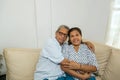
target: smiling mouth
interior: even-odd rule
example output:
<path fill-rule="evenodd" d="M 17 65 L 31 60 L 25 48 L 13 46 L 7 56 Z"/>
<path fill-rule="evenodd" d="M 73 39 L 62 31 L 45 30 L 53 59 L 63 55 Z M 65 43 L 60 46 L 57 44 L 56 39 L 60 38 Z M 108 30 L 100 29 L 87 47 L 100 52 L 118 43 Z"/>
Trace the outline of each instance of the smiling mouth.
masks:
<path fill-rule="evenodd" d="M 79 42 L 79 40 L 75 40 L 72 42 Z"/>

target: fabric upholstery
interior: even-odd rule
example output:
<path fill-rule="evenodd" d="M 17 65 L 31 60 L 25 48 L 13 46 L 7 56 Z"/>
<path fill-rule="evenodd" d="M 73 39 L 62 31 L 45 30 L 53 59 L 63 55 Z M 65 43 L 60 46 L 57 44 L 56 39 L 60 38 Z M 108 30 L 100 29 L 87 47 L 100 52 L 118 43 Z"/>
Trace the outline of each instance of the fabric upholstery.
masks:
<path fill-rule="evenodd" d="M 103 77 L 104 80 L 120 80 L 120 61 L 119 63 L 120 57 L 120 50 L 118 49 L 114 49 L 113 48 L 112 53 L 109 60 L 106 68 L 105 73 Z"/>
<path fill-rule="evenodd" d="M 8 80 L 33 80 L 33 74 L 35 69 L 36 63 L 37 63 L 40 52 L 40 49 L 17 49 L 13 48 L 15 49 L 4 49 L 4 54 L 6 62 L 7 70 L 7 76 L 6 76 Z"/>
<path fill-rule="evenodd" d="M 30 49 L 14 48 L 6 48 L 8 49 L 4 49 L 4 54 L 7 70 L 7 80 L 32 80 L 34 79 L 33 75 L 34 77 L 34 71 L 36 67 L 36 64 L 40 55 L 40 49 Z M 95 46 L 95 53 L 98 63 L 99 69 L 98 73 L 99 72 L 97 77 L 95 78 L 98 80 L 120 80 L 120 65 L 119 61 L 120 57 L 120 49 L 116 49 L 109 46 L 104 45 L 104 44 L 93 42 L 92 42 Z"/>
<path fill-rule="evenodd" d="M 99 65 L 99 69 L 98 72 L 101 77 L 104 73 L 107 63 L 111 53 L 112 49 L 106 45 L 97 43 L 94 43 L 95 47 L 95 54 Z"/>

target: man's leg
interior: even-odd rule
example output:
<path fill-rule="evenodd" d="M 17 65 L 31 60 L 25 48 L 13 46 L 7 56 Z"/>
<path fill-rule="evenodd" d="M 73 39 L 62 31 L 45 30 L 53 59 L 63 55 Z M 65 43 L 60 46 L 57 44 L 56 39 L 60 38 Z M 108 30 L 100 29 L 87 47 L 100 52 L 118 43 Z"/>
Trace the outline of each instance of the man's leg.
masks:
<path fill-rule="evenodd" d="M 66 77 L 62 76 L 57 79 L 55 80 L 65 80 L 65 78 Z"/>

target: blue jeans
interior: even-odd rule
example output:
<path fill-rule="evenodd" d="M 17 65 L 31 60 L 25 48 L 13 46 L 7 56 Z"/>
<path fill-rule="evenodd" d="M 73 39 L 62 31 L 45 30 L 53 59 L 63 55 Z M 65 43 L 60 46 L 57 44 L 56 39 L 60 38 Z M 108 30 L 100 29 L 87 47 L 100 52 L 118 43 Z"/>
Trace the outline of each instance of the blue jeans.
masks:
<path fill-rule="evenodd" d="M 66 73 L 66 78 L 64 79 L 63 80 L 74 80 L 74 78 L 70 75 Z M 86 80 L 96 80 L 95 76 L 91 76 L 89 79 Z M 62 79 L 61 79 L 62 80 Z"/>
<path fill-rule="evenodd" d="M 57 80 L 74 80 L 74 79 L 71 75 L 67 74 L 66 74 L 65 78 L 64 76 L 58 78 Z"/>
<path fill-rule="evenodd" d="M 65 80 L 74 80 L 74 78 L 70 75 L 66 73 L 66 75 Z"/>
<path fill-rule="evenodd" d="M 60 77 L 55 80 L 66 80 L 65 77 Z M 46 77 L 44 80 L 48 80 Z"/>
<path fill-rule="evenodd" d="M 58 78 L 58 79 L 55 80 L 74 80 L 74 79 L 71 75 L 67 74 L 66 73 L 66 77 L 63 76 Z M 86 80 L 96 80 L 95 76 L 92 76 L 88 79 Z M 47 78 L 43 80 L 49 80 Z"/>
<path fill-rule="evenodd" d="M 57 78 L 56 80 L 74 80 L 74 79 L 71 75 L 67 74 L 65 75 L 67 76 L 62 76 Z M 43 80 L 49 80 L 47 78 Z"/>
<path fill-rule="evenodd" d="M 95 76 L 91 76 L 89 79 L 86 80 L 96 80 Z"/>

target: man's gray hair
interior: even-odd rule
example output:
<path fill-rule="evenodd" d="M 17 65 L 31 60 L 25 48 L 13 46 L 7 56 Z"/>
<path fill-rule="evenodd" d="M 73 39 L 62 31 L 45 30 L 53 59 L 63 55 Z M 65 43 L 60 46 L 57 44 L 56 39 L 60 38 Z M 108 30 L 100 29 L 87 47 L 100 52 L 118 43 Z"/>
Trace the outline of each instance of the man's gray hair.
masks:
<path fill-rule="evenodd" d="M 62 28 L 64 28 L 68 30 L 71 29 L 67 26 L 65 25 L 60 25 L 58 29 L 55 31 L 57 32 Z"/>

